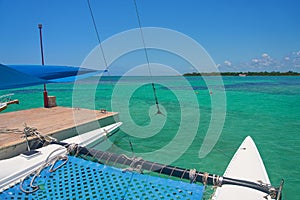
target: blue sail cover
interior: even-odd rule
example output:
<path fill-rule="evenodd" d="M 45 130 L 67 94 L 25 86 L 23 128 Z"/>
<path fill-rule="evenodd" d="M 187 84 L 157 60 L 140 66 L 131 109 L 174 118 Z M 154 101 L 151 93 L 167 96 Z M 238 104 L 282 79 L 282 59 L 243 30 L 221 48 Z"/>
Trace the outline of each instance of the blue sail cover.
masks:
<path fill-rule="evenodd" d="M 105 71 L 101 70 L 93 70 L 84 68 L 76 67 L 65 66 L 29 65 L 6 65 L 0 64 L 0 90 L 8 89 L 17 88 L 36 85 L 48 83 L 72 82 L 80 79 L 90 77 Z"/>

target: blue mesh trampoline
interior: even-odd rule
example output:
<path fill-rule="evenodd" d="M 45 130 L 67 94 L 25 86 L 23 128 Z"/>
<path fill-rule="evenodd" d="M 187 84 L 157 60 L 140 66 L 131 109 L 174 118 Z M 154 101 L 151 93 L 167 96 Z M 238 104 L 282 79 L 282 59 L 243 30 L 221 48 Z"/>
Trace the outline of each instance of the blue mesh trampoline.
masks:
<path fill-rule="evenodd" d="M 38 185 L 39 189 L 35 192 L 27 194 L 20 190 L 20 183 L 0 193 L 0 199 L 84 199 L 125 199 L 167 199 L 165 200 L 178 199 L 182 200 L 185 199 L 202 199 L 204 190 L 204 186 L 192 183 L 192 184 L 186 182 L 153 176 L 141 174 L 134 172 L 125 172 L 120 169 L 85 160 L 80 158 L 69 156 L 69 162 L 54 172 L 49 172 L 49 167 L 44 169 L 38 177 L 34 181 L 34 185 Z M 29 186 L 32 179 L 32 175 L 23 181 L 23 188 L 27 190 L 33 189 Z"/>

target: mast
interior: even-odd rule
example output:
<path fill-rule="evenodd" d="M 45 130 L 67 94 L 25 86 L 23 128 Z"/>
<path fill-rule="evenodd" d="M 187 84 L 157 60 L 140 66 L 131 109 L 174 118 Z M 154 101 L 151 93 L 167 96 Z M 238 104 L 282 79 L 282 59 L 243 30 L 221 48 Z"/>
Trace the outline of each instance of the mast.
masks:
<path fill-rule="evenodd" d="M 42 35 L 42 24 L 38 24 L 39 31 L 40 37 L 40 46 L 41 52 L 42 64 L 44 67 L 44 55 L 43 50 Z M 44 89 L 43 93 L 44 99 L 44 107 L 47 108 L 48 108 L 48 95 L 46 87 L 46 85 L 44 82 Z"/>

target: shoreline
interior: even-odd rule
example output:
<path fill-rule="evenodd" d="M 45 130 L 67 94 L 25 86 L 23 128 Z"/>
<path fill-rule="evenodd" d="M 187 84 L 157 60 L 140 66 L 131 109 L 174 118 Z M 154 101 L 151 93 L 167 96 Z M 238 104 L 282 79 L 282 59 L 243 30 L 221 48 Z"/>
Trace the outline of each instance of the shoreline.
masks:
<path fill-rule="evenodd" d="M 182 75 L 185 76 L 238 76 L 242 77 L 251 76 L 300 76 L 300 73 L 291 71 L 285 72 L 278 72 L 272 71 L 274 72 L 270 72 L 264 71 L 266 72 L 217 72 L 199 73 L 195 72 L 191 73 L 186 73 Z"/>

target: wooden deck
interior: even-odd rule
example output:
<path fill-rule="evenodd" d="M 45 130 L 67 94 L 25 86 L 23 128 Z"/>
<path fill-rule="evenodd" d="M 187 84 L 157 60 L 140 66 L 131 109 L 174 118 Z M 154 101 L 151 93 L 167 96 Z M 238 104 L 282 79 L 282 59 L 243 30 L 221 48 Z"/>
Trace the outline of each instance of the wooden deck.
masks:
<path fill-rule="evenodd" d="M 24 143 L 25 139 L 21 136 L 24 136 L 23 131 L 25 122 L 29 127 L 35 127 L 43 135 L 55 135 L 55 133 L 59 132 L 92 122 L 111 117 L 112 117 L 118 114 L 114 112 L 101 113 L 100 111 L 84 109 L 60 107 L 55 107 L 51 108 L 38 108 L 6 113 L 0 114 L 0 151 L 5 148 L 19 144 Z"/>

